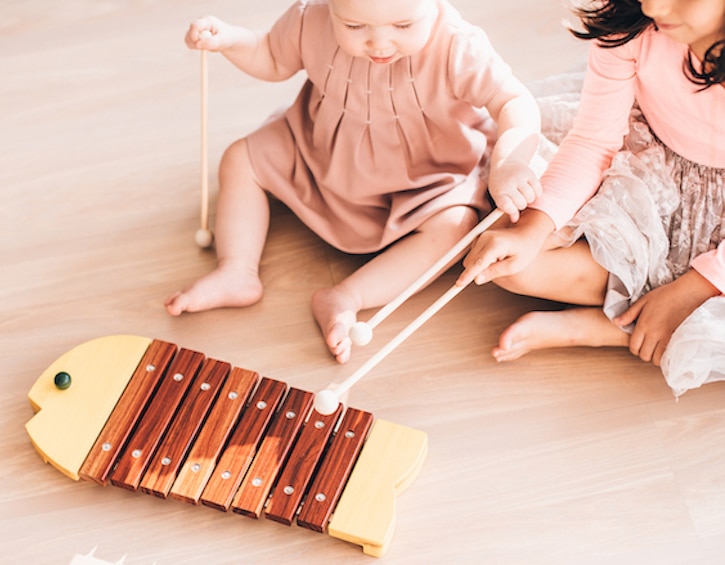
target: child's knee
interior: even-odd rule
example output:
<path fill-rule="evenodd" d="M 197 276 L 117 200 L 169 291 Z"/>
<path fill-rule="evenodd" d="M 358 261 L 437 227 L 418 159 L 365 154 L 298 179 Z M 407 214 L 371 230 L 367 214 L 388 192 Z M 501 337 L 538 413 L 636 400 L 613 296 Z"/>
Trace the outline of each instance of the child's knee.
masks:
<path fill-rule="evenodd" d="M 526 296 L 530 296 L 534 294 L 536 283 L 532 280 L 533 278 L 528 271 L 524 271 L 515 274 L 499 277 L 491 281 L 498 286 L 511 293 Z"/>
<path fill-rule="evenodd" d="M 444 210 L 438 213 L 434 218 L 436 229 L 443 229 L 453 237 L 458 240 L 471 230 L 478 223 L 478 215 L 475 209 L 468 206 L 456 206 Z"/>

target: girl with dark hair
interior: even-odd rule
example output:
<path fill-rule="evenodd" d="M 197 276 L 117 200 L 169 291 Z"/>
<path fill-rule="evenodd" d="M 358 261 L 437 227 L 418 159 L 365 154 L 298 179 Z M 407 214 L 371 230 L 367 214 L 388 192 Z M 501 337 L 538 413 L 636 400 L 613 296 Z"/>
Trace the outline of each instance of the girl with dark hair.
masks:
<path fill-rule="evenodd" d="M 573 34 L 592 43 L 576 118 L 541 180 L 544 193 L 513 223 L 483 233 L 467 256 L 459 283 L 492 281 L 513 292 L 577 305 L 560 311 L 527 313 L 503 332 L 492 354 L 498 361 L 510 361 L 536 349 L 564 346 L 624 346 L 645 361 L 658 365 L 677 396 L 706 382 L 725 379 L 725 113 L 725 0 L 606 0 L 576 10 L 583 27 Z"/>

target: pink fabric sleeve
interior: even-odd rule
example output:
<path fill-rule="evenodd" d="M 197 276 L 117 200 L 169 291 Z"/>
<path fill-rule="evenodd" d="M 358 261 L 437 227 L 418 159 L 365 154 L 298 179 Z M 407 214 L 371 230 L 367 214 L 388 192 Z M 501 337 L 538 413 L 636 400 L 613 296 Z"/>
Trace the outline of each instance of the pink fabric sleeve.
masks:
<path fill-rule="evenodd" d="M 301 70 L 303 65 L 300 42 L 306 3 L 297 1 L 275 22 L 269 33 L 270 50 L 274 59 L 282 62 L 286 68 L 294 68 Z"/>
<path fill-rule="evenodd" d="M 702 254 L 695 258 L 691 263 L 691 267 L 704 277 L 723 294 L 725 294 L 725 241 L 722 241 L 717 248 L 708 252 Z"/>
<path fill-rule="evenodd" d="M 579 109 L 571 130 L 565 138 L 541 179 L 543 194 L 530 206 L 548 214 L 558 229 L 567 223 L 579 209 L 598 190 L 604 171 L 610 166 L 613 157 L 621 147 L 629 126 L 629 117 L 635 98 L 636 63 L 632 54 L 636 39 L 621 47 L 605 49 L 594 44 L 590 47 L 587 70 L 582 91 Z"/>
<path fill-rule="evenodd" d="M 449 54 L 448 69 L 448 75 L 454 94 L 459 100 L 463 100 L 476 107 L 481 108 L 486 106 L 513 74 L 511 68 L 495 50 L 488 37 L 483 30 L 477 28 L 466 31 L 459 31 L 452 42 Z"/>

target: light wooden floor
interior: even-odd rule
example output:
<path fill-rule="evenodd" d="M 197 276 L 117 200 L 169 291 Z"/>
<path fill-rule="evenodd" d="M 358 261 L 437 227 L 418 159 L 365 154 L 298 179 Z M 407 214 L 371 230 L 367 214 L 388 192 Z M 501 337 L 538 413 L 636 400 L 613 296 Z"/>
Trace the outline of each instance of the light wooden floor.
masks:
<path fill-rule="evenodd" d="M 244 310 L 222 310 L 171 319 L 162 308 L 163 297 L 212 268 L 214 255 L 197 249 L 192 238 L 198 225 L 199 171 L 199 57 L 182 46 L 187 22 L 206 13 L 265 27 L 286 7 L 287 1 L 95 0 L 0 0 L 0 181 L 3 195 L 0 348 L 4 391 L 0 397 L 0 563 L 64 565 L 97 546 L 97 557 L 130 565 L 265 563 L 373 563 L 355 546 L 303 530 L 67 479 L 41 460 L 30 445 L 23 426 L 33 413 L 25 396 L 37 377 L 57 356 L 86 340 L 108 334 L 129 333 L 167 340 L 310 391 L 343 379 L 452 283 L 455 269 L 379 327 L 373 345 L 356 350 L 349 366 L 337 366 L 328 356 L 309 311 L 310 293 L 352 271 L 360 260 L 331 250 L 281 208 L 276 209 L 262 269 L 267 294 L 260 304 Z M 658 370 L 619 350 L 559 350 L 533 354 L 513 363 L 498 366 L 488 354 L 500 331 L 521 313 L 546 305 L 489 287 L 468 288 L 354 388 L 350 403 L 388 420 L 427 432 L 431 450 L 420 477 L 398 501 L 397 531 L 385 563 L 588 564 L 717 564 L 725 556 L 725 385 L 712 385 L 674 400 Z M 526 82 L 562 71 L 580 61 L 585 47 L 567 36 L 559 22 L 566 12 L 557 0 L 513 0 L 505 2 L 458 0 L 459 9 L 487 29 L 501 52 Z M 260 123 L 270 112 L 291 99 L 300 81 L 266 85 L 243 76 L 219 57 L 211 57 L 210 150 L 213 170 L 224 147 Z"/>

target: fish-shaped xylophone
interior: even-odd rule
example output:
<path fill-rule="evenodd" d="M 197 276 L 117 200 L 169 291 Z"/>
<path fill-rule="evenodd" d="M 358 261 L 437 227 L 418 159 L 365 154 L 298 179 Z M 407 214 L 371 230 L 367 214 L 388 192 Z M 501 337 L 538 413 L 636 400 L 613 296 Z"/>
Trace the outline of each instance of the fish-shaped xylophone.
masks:
<path fill-rule="evenodd" d="M 382 557 L 392 538 L 395 516 L 395 497 L 415 479 L 427 452 L 427 434 L 373 417 L 371 413 L 341 406 L 331 415 L 321 415 L 313 409 L 313 394 L 214 359 L 165 341 L 130 335 L 101 337 L 81 344 L 58 358 L 43 372 L 28 394 L 36 414 L 25 425 L 31 441 L 43 459 L 74 480 L 82 478 L 103 485 L 110 483 L 123 488 L 235 512 L 255 518 L 265 517 L 288 525 L 292 523 L 360 545 L 366 554 Z"/>

